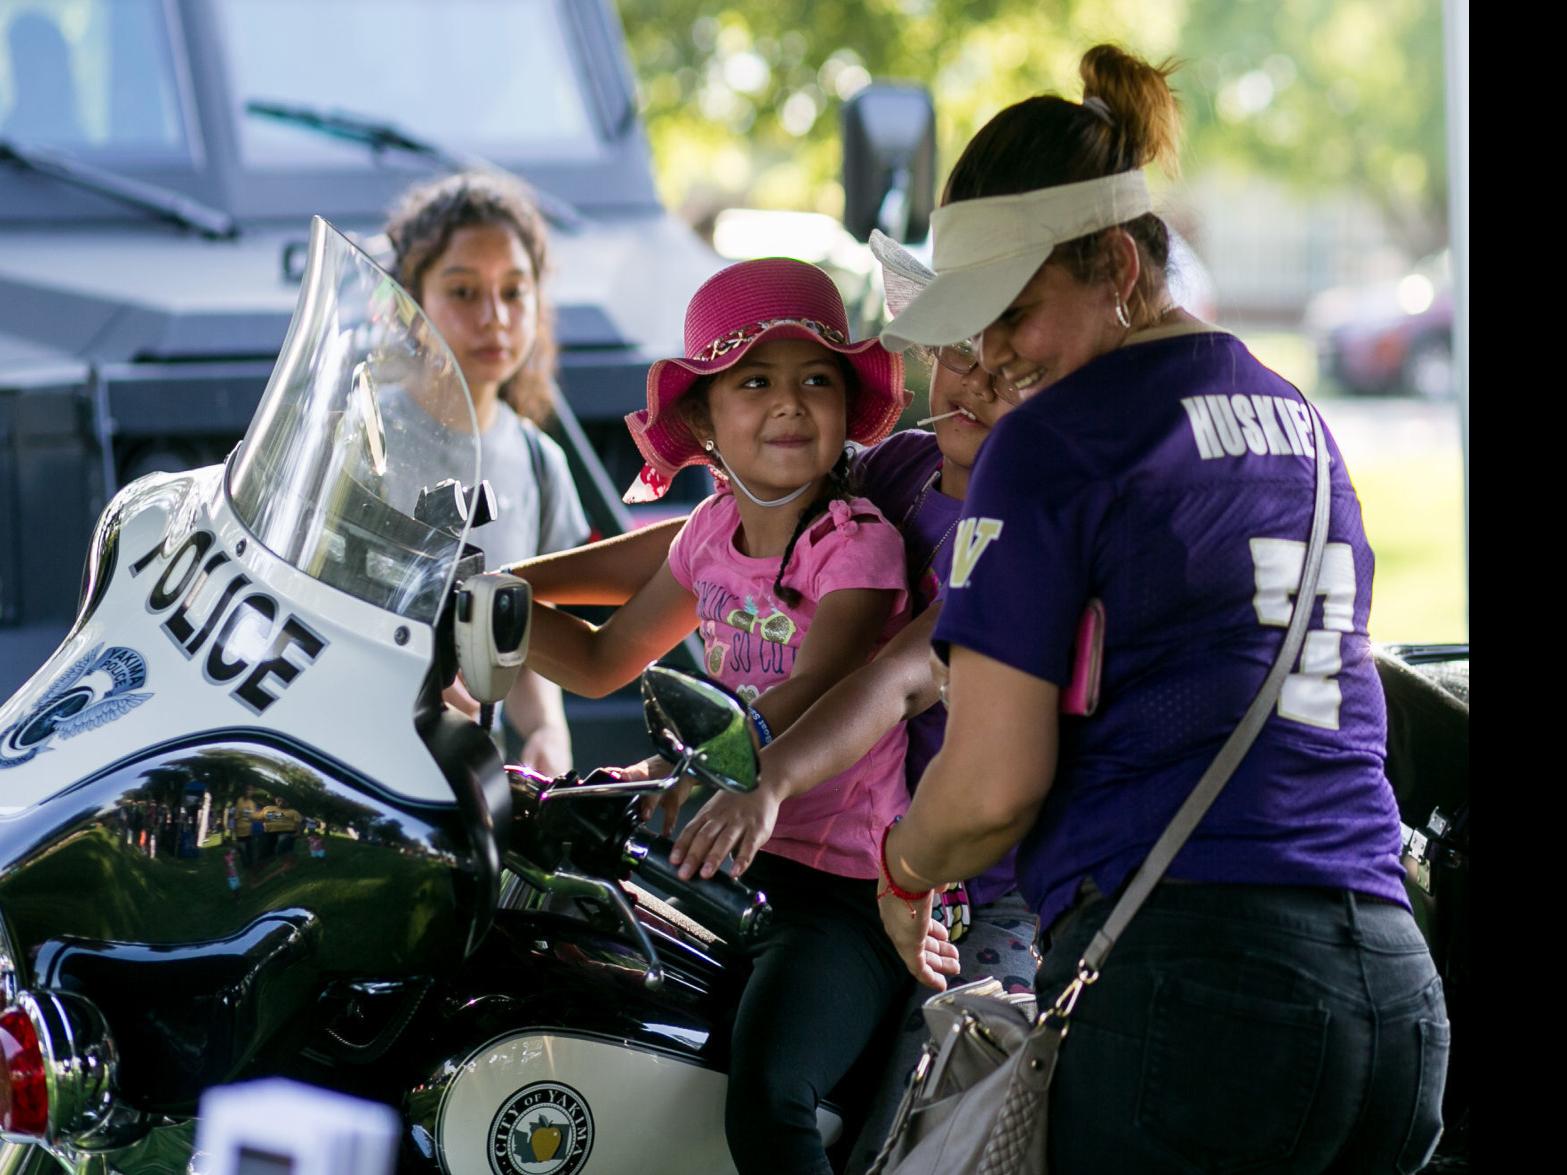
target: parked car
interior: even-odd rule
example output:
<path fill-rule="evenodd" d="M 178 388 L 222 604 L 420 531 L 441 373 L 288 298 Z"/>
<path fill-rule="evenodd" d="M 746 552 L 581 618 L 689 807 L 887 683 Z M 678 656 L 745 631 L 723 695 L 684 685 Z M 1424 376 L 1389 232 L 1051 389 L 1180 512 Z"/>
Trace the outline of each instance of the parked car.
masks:
<path fill-rule="evenodd" d="M 1429 398 L 1451 396 L 1456 390 L 1452 344 L 1453 300 L 1450 253 L 1445 249 L 1421 260 L 1400 278 L 1353 287 L 1334 287 L 1314 297 L 1306 312 L 1306 329 L 1318 342 L 1320 370 L 1349 392 L 1360 394 L 1410 393 Z"/>

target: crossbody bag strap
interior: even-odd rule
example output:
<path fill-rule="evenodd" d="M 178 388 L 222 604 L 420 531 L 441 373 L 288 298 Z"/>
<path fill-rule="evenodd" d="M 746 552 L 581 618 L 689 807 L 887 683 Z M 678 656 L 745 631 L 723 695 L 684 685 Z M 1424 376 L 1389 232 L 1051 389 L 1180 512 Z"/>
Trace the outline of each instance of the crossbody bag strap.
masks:
<path fill-rule="evenodd" d="M 1327 538 L 1331 499 L 1331 474 L 1324 430 L 1316 410 L 1309 403 L 1315 448 L 1316 483 L 1313 519 L 1292 615 L 1278 656 L 1253 701 L 1216 756 L 1139 867 L 1102 928 L 1093 937 L 1078 966 L 1080 983 L 1092 982 L 1121 933 L 1155 887 L 1248 752 L 1266 722 L 1301 649 L 1314 606 L 1317 585 Z"/>

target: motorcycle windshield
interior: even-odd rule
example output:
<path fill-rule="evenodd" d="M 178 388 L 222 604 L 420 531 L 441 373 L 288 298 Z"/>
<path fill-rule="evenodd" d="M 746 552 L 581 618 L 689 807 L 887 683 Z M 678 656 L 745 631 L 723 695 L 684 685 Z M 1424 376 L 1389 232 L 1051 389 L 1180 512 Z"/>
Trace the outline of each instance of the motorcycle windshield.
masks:
<path fill-rule="evenodd" d="M 277 556 L 318 581 L 411 620 L 433 624 L 449 588 L 468 532 L 467 515 L 452 487 L 436 488 L 450 479 L 470 488 L 480 480 L 478 430 L 466 383 L 448 346 L 409 294 L 338 231 L 318 216 L 312 221 L 308 260 L 296 308 L 279 357 L 245 438 L 227 463 L 227 491 L 234 510 L 256 539 Z"/>

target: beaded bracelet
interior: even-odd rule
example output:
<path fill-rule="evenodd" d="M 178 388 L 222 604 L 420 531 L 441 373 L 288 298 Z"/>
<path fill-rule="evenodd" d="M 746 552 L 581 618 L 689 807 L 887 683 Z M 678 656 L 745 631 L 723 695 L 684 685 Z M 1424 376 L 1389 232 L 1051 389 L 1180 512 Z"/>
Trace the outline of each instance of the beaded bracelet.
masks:
<path fill-rule="evenodd" d="M 768 724 L 760 712 L 753 707 L 747 707 L 747 714 L 755 729 L 758 737 L 759 747 L 766 747 L 773 739 L 773 735 Z"/>

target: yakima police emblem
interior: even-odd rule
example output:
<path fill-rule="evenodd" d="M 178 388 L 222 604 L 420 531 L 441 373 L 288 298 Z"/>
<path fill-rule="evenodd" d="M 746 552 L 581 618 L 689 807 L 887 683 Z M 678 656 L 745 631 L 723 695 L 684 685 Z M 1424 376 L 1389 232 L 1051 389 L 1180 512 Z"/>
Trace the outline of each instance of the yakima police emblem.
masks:
<path fill-rule="evenodd" d="M 130 648 L 99 645 L 72 663 L 19 721 L 0 732 L 0 769 L 19 766 L 49 747 L 56 736 L 65 740 L 99 727 L 126 714 L 151 697 L 150 693 L 136 692 L 146 681 L 146 665 L 142 656 Z"/>
<path fill-rule="evenodd" d="M 592 1149 L 594 1133 L 593 1119 L 585 1100 L 572 1088 L 555 1082 L 536 1082 L 514 1093 L 502 1106 L 492 1122 L 488 1139 L 491 1171 L 496 1175 L 575 1175 L 584 1167 Z"/>

